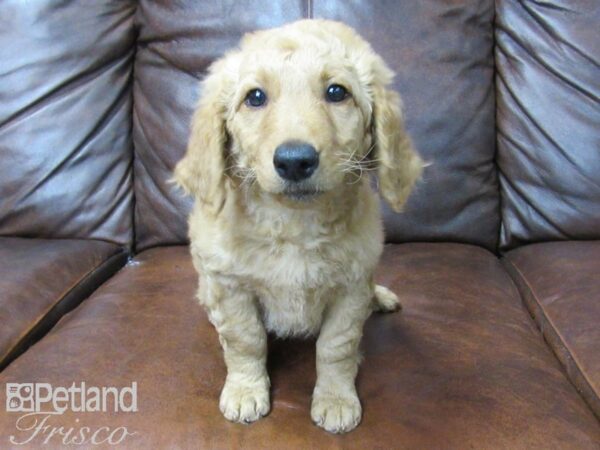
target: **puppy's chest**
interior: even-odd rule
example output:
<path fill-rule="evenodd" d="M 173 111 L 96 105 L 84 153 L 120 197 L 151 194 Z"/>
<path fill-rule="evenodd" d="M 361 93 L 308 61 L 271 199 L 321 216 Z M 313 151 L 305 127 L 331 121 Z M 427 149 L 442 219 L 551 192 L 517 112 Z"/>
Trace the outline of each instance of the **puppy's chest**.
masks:
<path fill-rule="evenodd" d="M 323 316 L 323 312 L 328 303 L 336 294 L 336 288 L 327 289 L 325 286 L 312 289 L 290 289 L 286 286 L 272 286 L 267 288 L 257 288 L 257 296 L 260 312 L 266 329 L 280 336 L 305 335 L 316 334 L 320 328 Z"/>
<path fill-rule="evenodd" d="M 312 291 L 331 286 L 341 283 L 344 276 L 344 255 L 336 251 L 331 244 L 320 244 L 312 243 L 304 245 L 282 242 L 248 242 L 250 254 L 254 255 L 260 268 L 258 271 L 251 270 L 254 281 L 271 289 L 276 288 Z"/>
<path fill-rule="evenodd" d="M 347 284 L 348 268 L 343 262 L 343 253 L 326 243 L 303 245 L 281 242 L 263 242 L 250 240 L 246 242 L 248 255 L 253 255 L 254 264 L 243 265 L 247 270 L 238 270 L 238 276 L 246 288 L 254 292 L 258 299 L 264 323 L 267 329 L 281 335 L 313 334 L 320 328 L 324 308 Z"/>

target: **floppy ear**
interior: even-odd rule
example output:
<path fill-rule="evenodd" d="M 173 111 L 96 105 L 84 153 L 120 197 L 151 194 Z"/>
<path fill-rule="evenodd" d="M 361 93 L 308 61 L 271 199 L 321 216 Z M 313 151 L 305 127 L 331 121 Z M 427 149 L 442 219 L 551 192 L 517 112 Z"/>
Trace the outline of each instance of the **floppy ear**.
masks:
<path fill-rule="evenodd" d="M 373 107 L 372 131 L 375 142 L 375 158 L 378 162 L 379 192 L 394 211 L 400 212 L 410 193 L 413 186 L 420 176 L 423 168 L 423 162 L 413 147 L 411 140 L 405 130 L 401 109 L 401 100 L 397 93 L 388 89 L 387 85 L 393 76 L 392 71 L 377 57 L 372 83 Z"/>
<path fill-rule="evenodd" d="M 221 75 L 220 64 L 216 64 L 202 84 L 202 95 L 191 122 L 191 131 L 185 156 L 175 167 L 174 180 L 185 192 L 194 196 L 196 200 L 203 203 L 211 210 L 216 213 L 220 212 L 225 200 L 225 148 L 227 141 L 227 136 L 225 128 L 225 120 L 227 109 L 227 102 L 223 94 L 223 87 L 224 81 Z"/>

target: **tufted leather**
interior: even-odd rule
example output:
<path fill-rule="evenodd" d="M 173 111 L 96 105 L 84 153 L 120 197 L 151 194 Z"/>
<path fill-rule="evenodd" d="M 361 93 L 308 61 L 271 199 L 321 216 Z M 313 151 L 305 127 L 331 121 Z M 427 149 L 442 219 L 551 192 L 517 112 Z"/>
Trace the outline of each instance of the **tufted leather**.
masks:
<path fill-rule="evenodd" d="M 404 97 L 408 127 L 420 152 L 432 163 L 402 215 L 385 210 L 388 240 L 396 242 L 410 240 L 458 240 L 495 248 L 499 230 L 498 189 L 494 162 L 494 112 L 492 32 L 493 2 L 464 1 L 452 6 L 437 2 L 419 2 L 419 6 L 394 2 L 359 2 L 352 4 L 341 2 L 247 2 L 225 3 L 188 1 L 175 3 L 141 2 L 137 14 L 140 36 L 135 68 L 134 101 L 134 118 L 136 217 L 136 234 L 138 250 L 155 245 L 186 242 L 186 217 L 191 203 L 168 182 L 172 169 L 185 150 L 190 117 L 197 98 L 197 86 L 208 65 L 236 44 L 244 32 L 258 28 L 273 27 L 289 21 L 311 16 L 342 20 L 355 27 L 369 40 L 398 74 L 395 86 Z"/>
<path fill-rule="evenodd" d="M 496 247 L 500 225 L 498 185 L 494 162 L 495 144 L 494 91 L 492 81 L 494 72 L 492 27 L 494 8 L 493 1 L 474 1 L 442 2 L 429 0 L 416 2 L 372 1 L 344 2 L 332 0 L 313 1 L 313 16 L 340 20 L 356 28 L 384 58 L 397 75 L 394 87 L 402 96 L 407 127 L 418 150 L 431 165 L 425 169 L 423 178 L 411 195 L 403 213 L 395 214 L 384 204 L 387 239 L 391 242 L 446 240 L 473 243 L 492 249 Z"/>
<path fill-rule="evenodd" d="M 600 110 L 600 48 L 597 29 L 600 21 L 600 4 L 594 0 L 571 2 L 519 2 L 512 0 L 499 0 L 497 4 L 496 48 L 498 108 L 498 163 L 500 171 L 502 202 L 502 224 L 501 246 L 505 249 L 540 240 L 595 239 L 600 237 Z"/>
<path fill-rule="evenodd" d="M 598 34 L 599 2 L 519 2 L 515 0 L 391 1 L 280 0 L 276 2 L 183 0 L 5 1 L 0 8 L 0 232 L 0 299 L 0 370 L 19 355 L 0 375 L 0 405 L 6 405 L 5 382 L 49 382 L 58 387 L 81 381 L 97 386 L 139 384 L 139 412 L 132 414 L 65 414 L 52 421 L 60 427 L 128 426 L 135 434 L 123 448 L 558 448 L 597 449 L 600 442 L 598 356 L 598 241 L 600 234 Z M 359 429 L 345 436 L 330 436 L 309 422 L 310 395 L 315 381 L 314 343 L 271 339 L 269 363 L 274 408 L 267 418 L 249 427 L 227 423 L 218 410 L 218 397 L 225 373 L 217 335 L 194 297 L 197 277 L 185 247 L 189 201 L 167 181 L 186 146 L 190 118 L 206 68 L 250 30 L 275 26 L 304 17 L 339 19 L 357 28 L 398 74 L 394 86 L 404 98 L 407 127 L 423 157 L 431 162 L 402 215 L 384 209 L 388 241 L 442 241 L 446 243 L 388 245 L 376 278 L 400 294 L 405 310 L 398 314 L 373 316 L 367 323 L 363 344 L 365 359 L 357 382 L 366 415 Z M 0 414 L 0 447 L 8 448 L 18 414 Z M 141 252 L 117 274 L 101 284 L 126 262 L 125 245 Z M 508 252 L 502 263 L 485 249 Z M 569 239 L 563 243 L 541 243 L 520 248 L 524 243 Z M 46 336 L 30 346 L 76 305 Z M 46 448 L 59 448 L 56 439 Z"/>
<path fill-rule="evenodd" d="M 101 239 L 125 245 L 132 242 L 131 140 L 130 136 L 131 96 L 130 76 L 134 50 L 133 2 L 88 2 L 43 0 L 35 2 L 3 1 L 0 16 L 0 153 L 0 235 Z"/>
<path fill-rule="evenodd" d="M 133 135 L 135 149 L 136 243 L 138 251 L 156 245 L 187 242 L 187 216 L 192 202 L 169 182 L 175 164 L 183 155 L 188 139 L 190 118 L 198 98 L 198 84 L 209 64 L 238 43 L 243 33 L 258 28 L 268 28 L 301 18 L 304 10 L 301 2 L 266 2 L 258 1 L 236 2 L 221 2 L 188 0 L 181 2 L 140 1 L 136 21 L 140 31 L 135 65 Z"/>

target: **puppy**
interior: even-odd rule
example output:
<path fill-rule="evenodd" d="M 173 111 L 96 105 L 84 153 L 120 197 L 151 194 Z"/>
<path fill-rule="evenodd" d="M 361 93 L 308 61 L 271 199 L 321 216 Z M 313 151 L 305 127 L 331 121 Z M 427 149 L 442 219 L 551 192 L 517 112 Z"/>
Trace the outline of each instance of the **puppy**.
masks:
<path fill-rule="evenodd" d="M 362 328 L 373 308 L 389 311 L 399 308 L 397 297 L 388 289 L 375 285 L 372 276 L 382 251 L 384 238 L 378 196 L 372 191 L 367 172 L 377 171 L 379 192 L 394 210 L 399 211 L 424 167 L 403 127 L 399 95 L 387 89 L 394 73 L 357 33 L 341 23 L 321 20 L 302 20 L 279 28 L 247 34 L 238 47 L 213 64 L 202 84 L 202 96 L 193 118 L 187 152 L 175 169 L 175 181 L 196 200 L 188 223 L 193 263 L 200 276 L 198 297 L 219 335 L 228 372 L 220 398 L 220 408 L 227 420 L 250 423 L 269 413 L 269 377 L 266 370 L 267 331 L 279 336 L 318 335 L 316 354 L 317 382 L 312 396 L 311 419 L 329 432 L 340 433 L 355 429 L 361 418 L 361 407 L 355 387 Z"/>

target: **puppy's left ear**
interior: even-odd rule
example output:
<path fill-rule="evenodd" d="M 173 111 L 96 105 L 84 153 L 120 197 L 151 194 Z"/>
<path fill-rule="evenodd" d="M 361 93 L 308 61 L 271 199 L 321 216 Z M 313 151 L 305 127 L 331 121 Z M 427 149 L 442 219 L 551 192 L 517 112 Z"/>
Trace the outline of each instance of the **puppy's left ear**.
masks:
<path fill-rule="evenodd" d="M 382 196 L 394 211 L 400 212 L 410 193 L 414 184 L 419 178 L 424 167 L 423 162 L 415 150 L 409 136 L 405 131 L 401 108 L 401 102 L 399 94 L 387 88 L 394 74 L 379 57 L 375 59 L 373 66 L 372 81 L 371 85 L 373 101 L 372 131 L 375 142 L 375 158 L 378 163 L 379 190 Z"/>
<path fill-rule="evenodd" d="M 176 166 L 174 172 L 174 180 L 186 193 L 191 194 L 210 211 L 217 215 L 225 202 L 226 191 L 225 184 L 225 149 L 227 138 L 225 126 L 225 119 L 227 104 L 224 94 L 226 90 L 226 74 L 225 65 L 228 60 L 224 58 L 214 63 L 209 69 L 209 73 L 202 83 L 202 95 L 191 122 L 191 131 L 185 156 Z"/>

